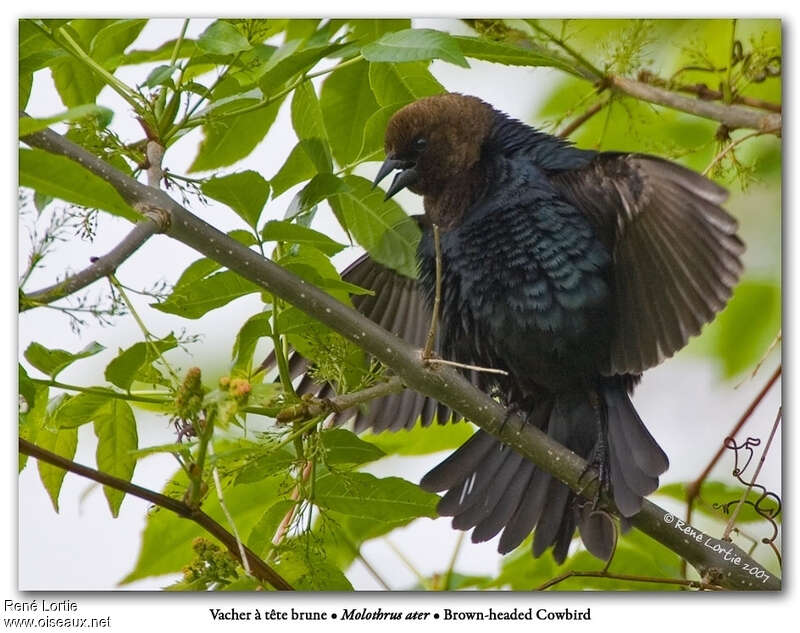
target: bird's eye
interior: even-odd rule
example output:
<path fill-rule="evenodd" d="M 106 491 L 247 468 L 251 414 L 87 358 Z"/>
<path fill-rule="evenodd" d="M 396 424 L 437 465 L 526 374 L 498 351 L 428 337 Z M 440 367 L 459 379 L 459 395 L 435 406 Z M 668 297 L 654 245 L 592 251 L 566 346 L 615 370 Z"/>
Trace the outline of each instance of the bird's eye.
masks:
<path fill-rule="evenodd" d="M 414 142 L 414 148 L 415 150 L 420 152 L 424 150 L 427 144 L 427 140 L 423 137 L 418 137 Z"/>

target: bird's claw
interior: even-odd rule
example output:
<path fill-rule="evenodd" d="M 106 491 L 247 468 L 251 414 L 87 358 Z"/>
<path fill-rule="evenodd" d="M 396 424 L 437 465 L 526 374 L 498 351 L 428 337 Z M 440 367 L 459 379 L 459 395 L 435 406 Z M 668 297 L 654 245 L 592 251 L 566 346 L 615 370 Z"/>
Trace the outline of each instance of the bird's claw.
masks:
<path fill-rule="evenodd" d="M 592 511 L 597 510 L 603 496 L 610 496 L 611 490 L 611 484 L 610 469 L 608 460 L 607 449 L 604 442 L 599 442 L 592 455 L 581 474 L 578 480 L 579 484 L 588 474 L 592 475 L 580 491 L 581 493 L 594 482 L 598 482 L 595 492 L 592 496 Z"/>

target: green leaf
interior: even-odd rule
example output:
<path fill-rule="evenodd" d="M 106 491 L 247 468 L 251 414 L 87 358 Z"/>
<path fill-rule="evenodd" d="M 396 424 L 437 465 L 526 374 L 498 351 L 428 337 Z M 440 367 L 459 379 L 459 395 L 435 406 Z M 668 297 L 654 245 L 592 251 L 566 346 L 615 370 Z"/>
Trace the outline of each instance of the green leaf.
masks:
<path fill-rule="evenodd" d="M 20 410 L 18 418 L 18 434 L 20 438 L 36 443 L 39 432 L 45 424 L 49 399 L 49 387 L 35 383 L 29 378 L 22 365 L 18 365 L 19 377 L 19 393 L 24 400 L 24 404 L 20 401 Z M 28 456 L 19 452 L 18 465 L 18 472 L 22 471 L 27 464 Z"/>
<path fill-rule="evenodd" d="M 383 156 L 384 150 L 384 138 L 388 123 L 393 114 L 401 108 L 404 104 L 393 104 L 393 105 L 382 107 L 371 115 L 364 125 L 361 146 L 358 156 L 358 161 L 369 160 L 376 160 Z"/>
<path fill-rule="evenodd" d="M 406 63 L 374 63 L 370 64 L 369 77 L 370 85 L 377 101 L 382 107 L 397 104 L 405 104 L 423 97 L 439 94 L 446 92 L 445 88 L 438 82 L 428 70 L 428 64 L 423 62 L 410 62 Z"/>
<path fill-rule="evenodd" d="M 354 19 L 348 21 L 352 29 L 353 39 L 358 40 L 362 45 L 378 39 L 386 33 L 408 29 L 411 27 L 411 20 L 407 19 Z"/>
<path fill-rule="evenodd" d="M 108 395 L 95 392 L 85 392 L 72 396 L 67 397 L 61 402 L 52 415 L 53 425 L 59 429 L 71 429 L 93 421 L 113 396 L 113 392 L 107 389 Z"/>
<path fill-rule="evenodd" d="M 166 42 L 157 48 L 148 50 L 133 50 L 128 52 L 120 61 L 120 66 L 127 65 L 134 65 L 159 61 L 164 61 L 171 60 L 177 43 L 177 39 L 173 39 Z M 192 57 L 198 54 L 199 50 L 196 41 L 191 39 L 186 38 L 181 41 L 178 51 L 176 59 L 183 59 Z"/>
<path fill-rule="evenodd" d="M 356 285 L 343 281 L 329 259 L 321 252 L 314 248 L 307 245 L 302 245 L 297 248 L 296 252 L 288 253 L 278 261 L 280 265 L 306 281 L 324 290 L 344 303 L 350 305 L 349 294 L 371 294 L 371 292 Z"/>
<path fill-rule="evenodd" d="M 297 503 L 295 500 L 282 500 L 274 503 L 266 510 L 253 527 L 247 539 L 247 546 L 263 558 L 272 548 L 272 541 L 281 523 L 287 514 Z"/>
<path fill-rule="evenodd" d="M 282 550 L 277 559 L 278 563 L 277 570 L 297 591 L 353 591 L 352 586 L 344 574 L 306 544 L 299 544 L 296 548 L 288 551 Z"/>
<path fill-rule="evenodd" d="M 386 455 L 382 450 L 373 444 L 362 440 L 352 432 L 345 429 L 332 429 L 321 432 L 320 436 L 325 452 L 325 460 L 327 464 L 362 464 L 377 460 Z"/>
<path fill-rule="evenodd" d="M 246 223 L 255 229 L 262 211 L 269 195 L 269 184 L 258 172 L 247 170 L 220 177 L 215 177 L 203 183 L 202 190 L 208 196 L 231 207 Z"/>
<path fill-rule="evenodd" d="M 58 349 L 51 350 L 36 342 L 30 344 L 24 353 L 25 358 L 36 368 L 53 378 L 54 378 L 64 369 L 76 361 L 85 358 L 92 356 L 104 350 L 105 347 L 94 341 L 85 346 L 80 352 L 72 353 L 64 350 Z"/>
<path fill-rule="evenodd" d="M 346 247 L 323 234 L 310 228 L 287 221 L 272 220 L 266 223 L 261 234 L 262 238 L 265 242 L 274 241 L 286 242 L 294 244 L 307 244 L 321 251 L 329 257 L 334 255 Z"/>
<path fill-rule="evenodd" d="M 18 363 L 18 389 L 19 395 L 23 397 L 27 406 L 28 410 L 33 408 L 36 395 L 40 389 L 40 388 L 29 376 L 27 372 L 21 363 Z"/>
<path fill-rule="evenodd" d="M 288 472 L 289 469 L 296 460 L 295 456 L 287 450 L 279 449 L 258 457 L 245 465 L 238 473 L 235 480 L 236 485 L 257 482 L 277 473 Z"/>
<path fill-rule="evenodd" d="M 96 455 L 98 470 L 127 481 L 131 480 L 137 460 L 133 452 L 138 448 L 138 436 L 134 414 L 129 404 L 123 400 L 111 399 L 95 414 L 94 431 L 98 439 Z M 113 517 L 117 517 L 121 503 L 125 495 L 124 492 L 104 485 L 104 491 Z"/>
<path fill-rule="evenodd" d="M 92 38 L 90 46 L 90 53 L 93 59 L 101 63 L 106 70 L 112 71 L 117 68 L 123 57 L 124 50 L 135 41 L 149 20 L 143 19 L 119 19 L 104 27 Z"/>
<path fill-rule="evenodd" d="M 173 287 L 173 293 L 180 288 L 188 287 L 192 284 L 207 277 L 221 268 L 220 264 L 208 258 L 201 258 L 191 263 L 183 272 Z"/>
<path fill-rule="evenodd" d="M 310 82 L 305 82 L 299 86 L 295 90 L 291 105 L 292 124 L 297 135 L 310 159 L 319 173 L 328 173 L 332 171 L 331 153 L 327 134 L 319 101 L 313 86 Z"/>
<path fill-rule="evenodd" d="M 566 63 L 563 59 L 554 55 L 550 55 L 544 50 L 533 50 L 476 37 L 454 36 L 451 38 L 456 41 L 465 56 L 485 61 L 517 66 L 541 66 L 557 68 L 573 74 L 575 73 L 575 68 Z"/>
<path fill-rule="evenodd" d="M 318 478 L 315 483 L 314 500 L 320 507 L 356 517 L 387 522 L 391 522 L 420 517 L 436 518 L 436 506 L 439 500 L 437 495 L 423 491 L 417 486 L 405 480 L 395 477 L 379 479 L 367 473 L 353 472 L 349 473 L 328 473 Z"/>
<path fill-rule="evenodd" d="M 56 433 L 45 428 L 40 428 L 36 436 L 36 441 L 39 446 L 69 460 L 73 460 L 78 444 L 77 429 L 60 429 Z M 37 465 L 40 479 L 52 501 L 55 511 L 59 513 L 59 497 L 62 484 L 67 471 L 39 460 Z"/>
<path fill-rule="evenodd" d="M 158 357 L 156 350 L 162 354 L 170 349 L 174 349 L 179 344 L 173 333 L 159 340 L 148 342 L 138 342 L 119 353 L 106 367 L 104 376 L 108 381 L 124 390 L 129 391 L 132 384 L 136 379 L 147 383 L 142 374 Z"/>
<path fill-rule="evenodd" d="M 730 515 L 735 511 L 744 492 L 744 487 L 718 481 L 705 481 L 701 486 L 697 502 L 694 507 L 705 515 L 723 521 L 727 521 Z M 756 503 L 762 512 L 780 523 L 781 517 L 779 513 L 780 507 L 774 496 L 767 496 L 762 499 L 762 494 L 756 488 L 749 492 L 743 505 L 737 515 L 737 522 L 744 522 L 765 521 L 765 517 L 758 513 L 754 507 Z M 677 482 L 660 487 L 655 494 L 671 497 L 685 503 L 688 498 L 688 483 Z"/>
<path fill-rule="evenodd" d="M 55 61 L 51 66 L 52 77 L 56 88 L 62 101 L 66 107 L 70 108 L 94 102 L 105 83 L 97 74 L 82 61 L 69 54 Z M 82 48 L 88 52 L 91 39 L 101 30 L 114 22 L 110 20 L 90 20 L 82 19 L 72 21 L 65 27 Z"/>
<path fill-rule="evenodd" d="M 771 281 L 745 280 L 738 284 L 728 305 L 704 331 L 696 346 L 697 349 L 711 352 L 721 361 L 725 378 L 731 378 L 754 366 L 764 355 L 776 337 L 781 327 L 781 288 Z"/>
<path fill-rule="evenodd" d="M 258 340 L 263 337 L 271 335 L 271 323 L 272 311 L 259 313 L 249 318 L 240 329 L 234 342 L 232 354 L 233 364 L 231 374 L 235 376 L 250 377 L 253 357 Z"/>
<path fill-rule="evenodd" d="M 418 421 L 412 429 L 380 434 L 366 433 L 359 436 L 365 441 L 378 447 L 386 454 L 399 455 L 421 455 L 456 449 L 463 445 L 474 433 L 474 427 L 470 424 L 463 422 L 452 424 L 433 424 L 425 428 Z"/>
<path fill-rule="evenodd" d="M 177 65 L 168 64 L 170 65 L 160 65 L 152 70 L 148 75 L 143 85 L 150 88 L 154 88 L 158 86 L 169 85 L 173 74 L 178 69 Z"/>
<path fill-rule="evenodd" d="M 395 529 L 406 525 L 418 517 L 412 517 L 399 521 L 389 521 L 377 520 L 373 518 L 365 519 L 327 510 L 319 519 L 314 529 L 314 536 L 321 540 L 328 560 L 341 569 L 347 569 L 353 562 L 360 548 L 366 541 L 384 536 Z"/>
<path fill-rule="evenodd" d="M 68 158 L 37 149 L 29 149 L 19 148 L 19 185 L 33 189 L 38 192 L 84 207 L 101 209 L 134 222 L 139 220 L 141 216 L 128 206 L 112 186 Z"/>
<path fill-rule="evenodd" d="M 401 31 L 388 33 L 375 42 L 368 44 L 362 48 L 362 54 L 367 60 L 375 62 L 403 62 L 435 59 L 436 58 L 464 67 L 469 67 L 456 41 L 448 34 L 441 31 L 429 29 L 408 29 Z"/>
<path fill-rule="evenodd" d="M 348 191 L 348 186 L 338 177 L 330 173 L 322 173 L 316 175 L 306 186 L 301 189 L 293 199 L 286 211 L 286 218 L 292 218 L 305 213 L 322 201 L 334 195 Z"/>
<path fill-rule="evenodd" d="M 110 109 L 92 104 L 86 104 L 75 107 L 50 117 L 42 118 L 21 117 L 19 120 L 19 136 L 22 137 L 43 130 L 55 123 L 66 121 L 73 121 L 89 117 L 95 117 L 99 119 L 102 127 L 108 126 L 114 114 Z"/>
<path fill-rule="evenodd" d="M 18 102 L 18 111 L 24 111 L 30 98 L 30 94 L 32 89 L 33 78 L 32 73 L 19 73 Z"/>
<path fill-rule="evenodd" d="M 344 228 L 365 248 L 376 261 L 392 268 L 403 274 L 412 278 L 416 278 L 416 252 L 421 233 L 415 222 L 406 215 L 398 204 L 393 200 L 383 201 L 384 193 L 380 188 L 372 189 L 371 183 L 363 177 L 352 175 L 344 177 L 344 181 L 351 190 L 331 198 L 331 204 L 345 224 Z"/>
<path fill-rule="evenodd" d="M 320 60 L 342 48 L 343 44 L 330 44 L 305 48 L 298 50 L 302 43 L 301 39 L 288 42 L 283 46 L 270 58 L 265 66 L 259 79 L 259 85 L 265 95 L 269 96 L 278 92 L 289 79 L 311 69 Z"/>
<path fill-rule="evenodd" d="M 230 116 L 220 120 L 213 120 L 203 126 L 204 138 L 200 145 L 198 153 L 188 171 L 193 172 L 209 170 L 230 165 L 249 155 L 262 140 L 274 122 L 283 99 L 279 99 L 248 113 Z M 261 102 L 255 99 L 242 99 L 229 103 L 214 112 L 214 116 L 256 105 Z"/>
<path fill-rule="evenodd" d="M 233 25 L 226 21 L 222 20 L 217 20 L 204 30 L 197 40 L 197 44 L 199 48 L 209 53 L 221 55 L 229 55 L 248 50 L 252 47 L 246 37 L 239 32 Z"/>
<path fill-rule="evenodd" d="M 137 561 L 133 570 L 120 581 L 123 585 L 142 578 L 178 572 L 195 557 L 191 544 L 198 536 L 209 537 L 204 529 L 195 523 L 182 518 L 161 508 L 148 514 Z M 246 535 L 262 515 L 264 507 L 279 499 L 283 476 L 279 475 L 248 484 L 232 486 L 224 489 L 224 502 L 234 521 L 240 534 Z M 212 490 L 203 502 L 203 511 L 222 524 L 228 526 L 228 520 L 222 510 L 217 496 Z M 188 487 L 188 481 L 181 471 L 163 492 L 178 499 Z"/>
<path fill-rule="evenodd" d="M 259 286 L 243 278 L 234 272 L 226 270 L 176 287 L 167 299 L 160 303 L 151 304 L 151 306 L 163 312 L 174 314 L 191 319 L 197 319 L 212 310 L 223 306 L 240 297 L 263 290 Z"/>
<path fill-rule="evenodd" d="M 330 74 L 323 84 L 320 93 L 320 104 L 333 155 L 339 165 L 344 166 L 353 163 L 360 154 L 365 125 L 368 119 L 379 107 L 369 85 L 369 64 L 364 60 L 355 64 L 341 68 Z"/>
<path fill-rule="evenodd" d="M 314 164 L 310 159 L 303 146 L 303 142 L 299 142 L 292 150 L 283 165 L 270 181 L 272 188 L 273 196 L 277 197 L 293 186 L 299 183 L 309 179 L 315 175 L 316 171 Z"/>

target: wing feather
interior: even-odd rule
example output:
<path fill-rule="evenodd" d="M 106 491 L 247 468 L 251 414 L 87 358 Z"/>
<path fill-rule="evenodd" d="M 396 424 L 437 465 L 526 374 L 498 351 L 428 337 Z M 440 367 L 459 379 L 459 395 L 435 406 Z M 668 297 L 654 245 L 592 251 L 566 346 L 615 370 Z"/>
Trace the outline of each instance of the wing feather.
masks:
<path fill-rule="evenodd" d="M 742 272 L 741 256 L 745 247 L 737 235 L 737 221 L 720 206 L 728 196 L 725 190 L 702 176 L 677 164 L 656 157 L 634 154 L 600 153 L 583 169 L 554 173 L 550 179 L 567 199 L 584 211 L 613 255 L 614 301 L 614 333 L 608 366 L 602 369 L 607 374 L 638 374 L 671 356 L 680 349 L 724 308 Z"/>

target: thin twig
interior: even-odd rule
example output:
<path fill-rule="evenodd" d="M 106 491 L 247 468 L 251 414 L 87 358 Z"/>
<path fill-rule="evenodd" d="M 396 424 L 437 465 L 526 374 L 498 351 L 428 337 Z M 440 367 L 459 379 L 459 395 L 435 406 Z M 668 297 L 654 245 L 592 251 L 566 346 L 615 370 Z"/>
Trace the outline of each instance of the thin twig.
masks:
<path fill-rule="evenodd" d="M 702 173 L 705 176 L 730 152 L 736 147 L 746 141 L 752 138 L 767 134 L 780 132 L 780 128 L 775 128 L 777 129 L 761 131 L 757 130 L 744 135 L 734 140 L 730 143 L 721 151 L 716 155 Z"/>
<path fill-rule="evenodd" d="M 435 293 L 431 321 L 423 353 L 423 359 L 427 360 L 432 356 L 437 330 L 440 310 L 442 275 L 442 261 L 440 237 L 440 230 L 438 224 L 434 223 L 432 227 L 435 253 Z"/>
<path fill-rule="evenodd" d="M 764 363 L 775 348 L 782 340 L 782 330 L 779 330 L 777 334 L 770 345 L 756 365 L 750 375 L 751 380 L 757 375 Z M 737 389 L 748 379 L 744 378 L 741 382 L 737 384 L 735 388 Z"/>
<path fill-rule="evenodd" d="M 497 374 L 507 376 L 508 372 L 504 370 L 480 366 L 468 364 L 437 358 L 428 358 L 425 362 L 432 364 L 437 364 L 444 365 L 481 372 Z"/>
<path fill-rule="evenodd" d="M 755 397 L 744 412 L 726 437 L 734 438 L 748 420 L 781 375 L 782 370 L 782 366 L 778 366 L 759 393 Z M 697 479 L 690 484 L 687 489 L 687 522 L 691 520 L 691 512 L 694 501 L 698 494 L 703 483 L 726 450 L 724 441 L 718 450 Z"/>
<path fill-rule="evenodd" d="M 183 502 L 134 484 L 130 482 L 74 462 L 19 437 L 19 452 L 41 461 L 107 486 L 142 499 L 195 522 L 223 543 L 234 556 L 238 557 L 239 549 L 233 536 L 211 517 L 197 508 L 193 508 Z M 248 548 L 244 546 L 244 553 L 255 577 L 279 590 L 294 590 L 291 585 Z"/>
<path fill-rule="evenodd" d="M 389 547 L 412 573 L 417 579 L 421 586 L 427 589 L 429 585 L 428 579 L 422 574 L 396 545 L 387 537 L 384 540 Z"/>
<path fill-rule="evenodd" d="M 646 583 L 664 584 L 677 585 L 706 590 L 725 590 L 721 586 L 700 581 L 676 578 L 663 578 L 631 575 L 610 573 L 606 571 L 578 571 L 572 570 L 549 580 L 535 589 L 535 591 L 543 591 L 570 578 L 582 577 L 603 578 L 613 580 L 621 580 Z"/>
<path fill-rule="evenodd" d="M 746 501 L 748 495 L 755 484 L 762 468 L 781 419 L 782 415 L 782 407 L 779 407 L 772 429 L 765 446 L 758 464 L 751 480 L 749 484 L 744 491 L 740 500 L 726 525 L 721 538 L 723 540 L 730 540 L 729 536 L 741 509 Z"/>
<path fill-rule="evenodd" d="M 448 592 L 451 588 L 452 578 L 455 566 L 466 532 L 459 531 L 456 543 L 444 576 L 443 590 Z"/>
<path fill-rule="evenodd" d="M 239 535 L 235 522 L 224 501 L 224 495 L 217 467 L 213 465 L 212 470 L 212 476 L 215 486 L 218 501 L 231 529 L 240 553 L 240 560 L 247 575 L 252 575 L 249 563 L 244 549 L 244 545 Z M 209 455 L 213 457 L 214 453 L 213 444 L 209 444 Z"/>
<path fill-rule="evenodd" d="M 594 104 L 562 129 L 557 135 L 562 138 L 566 138 L 595 115 L 608 105 L 611 99 L 608 97 Z"/>
<path fill-rule="evenodd" d="M 19 308 L 20 312 L 62 299 L 80 290 L 94 282 L 112 273 L 152 236 L 163 229 L 150 219 L 144 219 L 136 224 L 127 236 L 108 253 L 100 257 L 92 258 L 92 262 L 88 267 L 56 284 L 22 295 Z"/>
<path fill-rule="evenodd" d="M 405 387 L 401 379 L 396 375 L 385 381 L 359 391 L 339 395 L 332 398 L 308 400 L 302 400 L 298 403 L 290 406 L 277 414 L 276 419 L 283 423 L 328 415 L 329 413 L 342 411 L 377 398 L 401 392 Z"/>
<path fill-rule="evenodd" d="M 52 379 L 50 380 L 31 378 L 34 383 L 65 390 L 98 395 L 110 398 L 147 404 L 164 405 L 168 404 L 171 400 L 172 396 L 169 392 L 165 391 L 157 393 L 163 393 L 163 398 L 151 397 L 132 392 L 124 393 L 108 389 L 93 387 L 84 387 L 60 382 Z M 147 392 L 153 393 L 151 389 Z"/>

